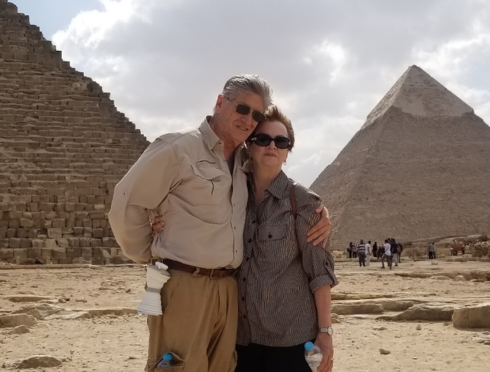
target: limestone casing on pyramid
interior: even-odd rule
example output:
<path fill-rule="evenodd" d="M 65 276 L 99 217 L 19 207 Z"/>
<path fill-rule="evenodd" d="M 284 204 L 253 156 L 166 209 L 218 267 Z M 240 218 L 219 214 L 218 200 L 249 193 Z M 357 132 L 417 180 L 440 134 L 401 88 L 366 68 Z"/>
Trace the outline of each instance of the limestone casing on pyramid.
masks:
<path fill-rule="evenodd" d="M 476 115 L 470 107 L 417 66 L 411 66 L 369 115 L 367 121 L 348 143 L 333 162 L 321 173 L 311 186 L 323 199 L 332 216 L 332 228 L 331 243 L 335 249 L 345 249 L 350 242 L 357 242 L 361 239 L 382 242 L 390 236 L 402 241 L 436 237 L 488 233 L 490 226 L 490 128 Z"/>
<path fill-rule="evenodd" d="M 45 39 L 37 26 L 30 25 L 28 17 L 17 12 L 17 6 L 5 0 L 0 0 L 0 261 L 25 264 L 38 262 L 63 264 L 80 262 L 103 263 L 116 263 L 125 261 L 112 234 L 107 218 L 114 187 L 148 145 L 148 141 L 123 114 L 118 111 L 109 97 L 98 84 L 72 68 L 50 42 Z"/>

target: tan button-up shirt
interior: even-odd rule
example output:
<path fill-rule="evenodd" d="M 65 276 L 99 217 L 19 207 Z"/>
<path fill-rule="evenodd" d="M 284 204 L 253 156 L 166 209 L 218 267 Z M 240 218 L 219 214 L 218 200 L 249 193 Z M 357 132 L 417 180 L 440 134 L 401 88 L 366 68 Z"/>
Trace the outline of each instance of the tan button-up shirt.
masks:
<path fill-rule="evenodd" d="M 243 255 L 243 232 L 245 219 L 247 198 L 246 175 L 243 170 L 243 151 L 236 149 L 234 157 L 234 168 L 231 173 L 224 155 L 224 145 L 217 135 L 211 129 L 206 118 L 198 129 L 183 133 L 172 133 L 161 136 L 152 143 L 115 188 L 109 219 L 114 234 L 125 255 L 137 262 L 146 263 L 153 257 L 167 258 L 190 265 L 205 268 L 235 268 L 240 265 Z M 148 213 L 156 209 L 163 217 L 165 228 L 155 239 L 151 239 L 151 231 Z"/>

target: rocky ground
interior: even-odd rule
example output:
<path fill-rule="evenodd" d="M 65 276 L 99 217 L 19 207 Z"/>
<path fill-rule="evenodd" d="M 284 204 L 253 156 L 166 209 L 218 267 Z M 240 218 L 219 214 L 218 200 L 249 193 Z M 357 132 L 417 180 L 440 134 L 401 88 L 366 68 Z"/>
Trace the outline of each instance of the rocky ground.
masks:
<path fill-rule="evenodd" d="M 377 372 L 408 371 L 455 371 L 487 372 L 490 359 L 490 305 L 477 307 L 478 304 L 490 303 L 490 262 L 438 261 L 436 265 L 428 261 L 406 261 L 392 270 L 380 270 L 380 263 L 372 262 L 370 267 L 360 269 L 354 262 L 339 259 L 336 270 L 341 282 L 334 290 L 333 312 L 337 314 L 335 328 L 335 371 Z M 44 371 L 142 371 L 144 367 L 147 342 L 146 318 L 134 312 L 143 293 L 145 271 L 143 267 L 98 267 L 51 269 L 8 269 L 0 266 L 0 366 L 9 371 L 40 365 Z"/>

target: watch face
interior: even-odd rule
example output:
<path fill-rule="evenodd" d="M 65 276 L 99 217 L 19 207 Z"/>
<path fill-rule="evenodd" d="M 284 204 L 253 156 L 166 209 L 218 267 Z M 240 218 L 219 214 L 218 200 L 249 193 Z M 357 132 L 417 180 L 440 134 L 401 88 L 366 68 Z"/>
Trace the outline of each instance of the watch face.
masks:
<path fill-rule="evenodd" d="M 334 332 L 332 327 L 328 327 L 324 328 L 320 328 L 320 332 L 325 333 L 327 333 L 332 336 Z"/>

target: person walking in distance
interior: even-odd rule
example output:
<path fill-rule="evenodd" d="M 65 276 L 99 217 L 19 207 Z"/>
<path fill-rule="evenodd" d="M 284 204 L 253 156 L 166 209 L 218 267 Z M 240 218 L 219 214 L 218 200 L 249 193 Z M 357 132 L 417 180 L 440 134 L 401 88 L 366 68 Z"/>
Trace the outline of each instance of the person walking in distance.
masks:
<path fill-rule="evenodd" d="M 359 244 L 357 246 L 357 252 L 359 263 L 360 268 L 361 266 L 365 267 L 366 265 L 366 245 L 365 245 L 363 240 L 361 239 Z"/>
<path fill-rule="evenodd" d="M 352 247 L 353 257 L 353 258 L 357 258 L 358 256 L 358 247 L 356 243 L 354 243 Z"/>
<path fill-rule="evenodd" d="M 391 238 L 390 240 L 391 250 L 393 261 L 396 267 L 397 265 L 398 267 L 398 244 L 394 238 Z"/>
<path fill-rule="evenodd" d="M 350 242 L 348 247 L 347 250 L 348 254 L 348 258 L 351 259 L 353 254 L 353 244 L 354 243 Z"/>
<path fill-rule="evenodd" d="M 431 242 L 428 247 L 428 252 L 429 260 L 435 259 L 436 258 L 435 251 L 435 246 L 434 242 Z"/>
<path fill-rule="evenodd" d="M 376 240 L 373 245 L 372 251 L 373 253 L 373 258 L 377 258 L 375 259 L 378 260 L 378 245 Z"/>
<path fill-rule="evenodd" d="M 385 239 L 384 248 L 384 252 L 382 258 L 382 268 L 384 269 L 385 267 L 384 262 L 386 261 L 391 271 L 392 267 L 392 259 L 391 246 L 388 239 Z"/>
<path fill-rule="evenodd" d="M 372 252 L 371 241 L 367 241 L 369 242 L 365 245 L 366 249 L 366 265 L 369 266 L 370 266 L 370 259 Z"/>

